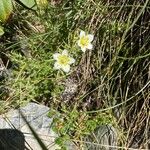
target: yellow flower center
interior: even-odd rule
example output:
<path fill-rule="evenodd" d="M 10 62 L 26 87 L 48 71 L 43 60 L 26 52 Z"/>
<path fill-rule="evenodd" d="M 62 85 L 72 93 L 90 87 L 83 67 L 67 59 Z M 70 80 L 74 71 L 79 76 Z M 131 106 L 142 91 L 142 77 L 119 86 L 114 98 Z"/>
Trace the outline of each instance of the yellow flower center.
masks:
<path fill-rule="evenodd" d="M 58 57 L 58 63 L 61 65 L 68 65 L 70 61 L 70 58 L 69 57 L 65 55 L 62 55 Z"/>
<path fill-rule="evenodd" d="M 80 44 L 83 46 L 87 46 L 89 44 L 89 40 L 88 36 L 82 36 L 80 39 Z"/>

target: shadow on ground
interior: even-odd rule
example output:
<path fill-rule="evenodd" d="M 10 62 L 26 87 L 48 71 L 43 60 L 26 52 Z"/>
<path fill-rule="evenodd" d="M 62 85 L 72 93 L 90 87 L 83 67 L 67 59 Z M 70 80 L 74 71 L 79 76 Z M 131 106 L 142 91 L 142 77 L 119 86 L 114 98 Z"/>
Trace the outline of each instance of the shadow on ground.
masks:
<path fill-rule="evenodd" d="M 18 130 L 14 129 L 0 129 L 0 150 L 25 150 L 25 139 L 23 133 Z"/>

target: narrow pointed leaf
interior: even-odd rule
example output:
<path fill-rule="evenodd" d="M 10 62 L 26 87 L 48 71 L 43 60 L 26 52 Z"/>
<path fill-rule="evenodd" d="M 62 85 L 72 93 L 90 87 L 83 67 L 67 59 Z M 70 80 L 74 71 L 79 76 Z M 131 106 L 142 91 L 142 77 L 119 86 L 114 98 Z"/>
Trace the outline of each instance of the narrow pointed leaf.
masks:
<path fill-rule="evenodd" d="M 0 35 L 1 37 L 4 33 L 3 27 L 0 26 Z"/>

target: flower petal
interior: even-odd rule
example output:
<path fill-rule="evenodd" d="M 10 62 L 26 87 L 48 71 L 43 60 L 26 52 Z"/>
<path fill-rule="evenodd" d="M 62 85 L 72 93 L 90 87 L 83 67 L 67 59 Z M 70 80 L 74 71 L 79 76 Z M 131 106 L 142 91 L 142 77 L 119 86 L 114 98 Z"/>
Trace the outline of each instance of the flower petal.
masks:
<path fill-rule="evenodd" d="M 81 49 L 84 53 L 86 51 L 86 47 L 81 47 Z"/>
<path fill-rule="evenodd" d="M 87 49 L 91 49 L 90 50 L 94 47 L 93 46 L 90 42 L 87 47 Z"/>
<path fill-rule="evenodd" d="M 70 65 L 64 65 L 66 66 L 62 66 L 62 70 L 67 73 L 70 71 Z"/>
<path fill-rule="evenodd" d="M 69 64 L 71 64 L 75 63 L 75 59 L 74 58 L 70 58 L 70 60 Z"/>
<path fill-rule="evenodd" d="M 59 53 L 55 53 L 54 55 L 53 53 L 53 57 L 56 61 L 60 55 Z"/>
<path fill-rule="evenodd" d="M 94 35 L 90 34 L 88 36 L 89 42 L 92 42 L 94 38 Z"/>
<path fill-rule="evenodd" d="M 80 37 L 86 36 L 85 35 L 85 33 L 82 29 L 80 32 Z"/>
<path fill-rule="evenodd" d="M 65 49 L 62 51 L 62 55 L 68 55 L 68 51 Z"/>
<path fill-rule="evenodd" d="M 77 43 L 80 48 L 81 46 L 81 44 L 79 43 L 81 43 L 79 39 L 77 42 Z"/>
<path fill-rule="evenodd" d="M 61 66 L 56 62 L 55 61 L 54 68 L 55 69 L 57 70 L 61 68 Z"/>

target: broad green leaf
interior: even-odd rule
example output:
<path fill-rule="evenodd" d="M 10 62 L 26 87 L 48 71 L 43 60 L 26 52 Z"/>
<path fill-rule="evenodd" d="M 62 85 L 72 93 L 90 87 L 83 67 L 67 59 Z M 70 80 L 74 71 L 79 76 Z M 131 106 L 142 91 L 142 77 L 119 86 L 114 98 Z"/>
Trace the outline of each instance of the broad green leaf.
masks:
<path fill-rule="evenodd" d="M 27 7 L 33 9 L 37 9 L 35 8 L 36 4 L 36 0 L 18 0 L 25 5 Z"/>
<path fill-rule="evenodd" d="M 0 0 L 0 21 L 2 22 L 6 22 L 11 14 L 13 9 L 12 1 L 10 0 Z"/>
<path fill-rule="evenodd" d="M 1 37 L 4 33 L 3 27 L 0 26 L 0 35 Z"/>

